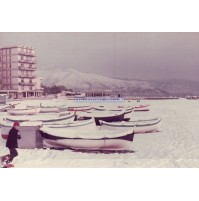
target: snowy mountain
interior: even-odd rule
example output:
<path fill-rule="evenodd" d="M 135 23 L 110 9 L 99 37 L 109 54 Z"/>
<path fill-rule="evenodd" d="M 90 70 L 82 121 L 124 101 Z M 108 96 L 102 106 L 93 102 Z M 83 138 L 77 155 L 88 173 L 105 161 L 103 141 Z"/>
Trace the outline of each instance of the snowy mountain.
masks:
<path fill-rule="evenodd" d="M 43 84 L 48 86 L 57 85 L 64 85 L 66 88 L 76 90 L 82 90 L 99 89 L 103 90 L 107 89 L 111 89 L 117 93 L 122 93 L 123 95 L 146 96 L 167 96 L 176 94 L 183 89 L 185 93 L 191 92 L 195 92 L 199 91 L 196 85 L 193 91 L 192 86 L 188 87 L 185 82 L 183 86 L 182 83 L 176 83 L 168 81 L 169 82 L 153 81 L 129 80 L 115 79 L 100 75 L 91 73 L 84 73 L 73 69 L 55 68 L 45 68 L 39 71 L 39 76 L 43 77 Z M 198 85 L 199 87 L 199 82 Z"/>
<path fill-rule="evenodd" d="M 199 95 L 199 82 L 194 81 L 182 80 L 168 80 L 164 81 L 148 81 L 149 84 L 151 84 L 151 86 L 156 88 L 157 87 L 162 90 L 169 92 L 172 95 L 182 96 L 191 95 Z"/>

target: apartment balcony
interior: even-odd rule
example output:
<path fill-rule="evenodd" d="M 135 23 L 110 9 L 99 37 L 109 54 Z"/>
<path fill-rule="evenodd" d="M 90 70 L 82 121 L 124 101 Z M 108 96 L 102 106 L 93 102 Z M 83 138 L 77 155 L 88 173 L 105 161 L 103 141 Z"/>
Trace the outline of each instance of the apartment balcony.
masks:
<path fill-rule="evenodd" d="M 35 64 L 36 62 L 37 61 L 27 60 L 28 59 L 24 60 L 21 59 L 17 61 L 21 63 Z"/>
<path fill-rule="evenodd" d="M 31 83 L 19 82 L 19 85 L 24 86 L 35 86 L 36 83 Z"/>
<path fill-rule="evenodd" d="M 18 52 L 19 55 L 23 55 L 28 56 L 35 57 L 35 54 L 30 52 L 27 52 L 22 51 Z"/>
<path fill-rule="evenodd" d="M 19 66 L 18 69 L 21 70 L 34 71 L 36 70 L 36 67 L 30 67 L 32 68 L 28 67 L 23 67 Z"/>
<path fill-rule="evenodd" d="M 30 78 L 31 79 L 32 78 L 33 79 L 37 77 L 34 75 L 19 75 L 19 78 Z"/>

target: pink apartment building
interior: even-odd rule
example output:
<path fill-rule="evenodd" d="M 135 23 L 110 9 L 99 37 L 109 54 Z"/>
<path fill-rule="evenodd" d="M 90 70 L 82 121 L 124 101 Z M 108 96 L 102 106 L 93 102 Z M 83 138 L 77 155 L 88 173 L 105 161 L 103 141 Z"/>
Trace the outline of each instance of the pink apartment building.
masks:
<path fill-rule="evenodd" d="M 0 93 L 7 94 L 9 98 L 17 98 L 17 99 L 29 97 L 39 97 L 43 94 L 43 90 L 41 87 L 41 78 L 37 77 L 36 74 L 36 59 L 35 52 L 34 48 L 30 47 L 18 46 L 13 46 L 11 47 L 4 47 L 0 48 Z"/>

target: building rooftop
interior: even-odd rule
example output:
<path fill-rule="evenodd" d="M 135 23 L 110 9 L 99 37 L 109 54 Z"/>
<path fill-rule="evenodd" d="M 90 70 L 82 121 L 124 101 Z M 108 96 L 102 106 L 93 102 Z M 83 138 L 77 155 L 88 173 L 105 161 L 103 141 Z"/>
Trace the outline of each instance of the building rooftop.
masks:
<path fill-rule="evenodd" d="M 18 48 L 24 48 L 35 49 L 32 47 L 24 46 L 18 45 L 14 45 L 12 46 L 8 46 L 0 47 L 0 49 L 5 49 Z"/>

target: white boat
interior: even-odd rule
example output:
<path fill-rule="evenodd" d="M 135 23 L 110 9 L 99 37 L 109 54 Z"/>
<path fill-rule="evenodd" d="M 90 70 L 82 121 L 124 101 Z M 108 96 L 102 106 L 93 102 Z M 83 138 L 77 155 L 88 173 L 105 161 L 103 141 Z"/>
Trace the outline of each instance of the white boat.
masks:
<path fill-rule="evenodd" d="M 77 107 L 67 107 L 67 110 L 70 111 L 88 111 L 94 108 L 90 106 L 77 106 L 79 107 L 75 106 Z"/>
<path fill-rule="evenodd" d="M 57 107 L 46 107 L 42 106 L 41 108 L 40 106 L 40 113 L 55 113 L 55 112 L 59 113 L 59 108 Z"/>
<path fill-rule="evenodd" d="M 96 106 L 92 108 L 99 111 L 124 111 L 122 110 L 127 111 L 131 110 L 131 111 L 135 108 L 131 106 L 124 107 L 126 106 L 113 106 L 115 107 L 111 106 L 105 106 L 101 105 L 103 106 Z"/>
<path fill-rule="evenodd" d="M 10 108 L 10 105 L 5 105 L 7 104 L 3 105 L 0 105 L 0 111 L 7 111 L 8 108 Z"/>
<path fill-rule="evenodd" d="M 73 113 L 67 112 L 69 113 L 62 113 L 64 114 L 59 113 L 55 116 L 53 113 L 51 116 L 50 112 L 48 115 L 39 115 L 41 114 L 30 116 L 25 115 L 23 116 L 8 116 L 7 115 L 6 120 L 14 122 L 15 121 L 23 122 L 24 121 L 42 121 L 44 123 L 57 122 L 65 120 L 73 119 L 75 118 L 75 114 Z"/>
<path fill-rule="evenodd" d="M 0 105 L 0 111 L 3 112 L 8 112 L 6 111 L 12 108 L 16 108 L 14 107 L 20 103 L 15 103 L 17 104 L 6 104 Z"/>
<path fill-rule="evenodd" d="M 38 114 L 40 112 L 40 108 L 31 108 L 29 109 L 11 109 L 7 110 L 7 113 L 11 115 L 31 115 Z"/>
<path fill-rule="evenodd" d="M 134 134 L 142 133 L 157 132 L 160 130 L 160 125 L 162 117 L 157 117 L 159 118 L 148 120 L 143 120 L 133 121 L 131 120 L 127 122 L 126 121 L 118 122 L 109 122 L 101 121 L 100 119 L 100 124 L 102 128 L 106 128 L 108 129 L 115 130 L 119 128 L 132 128 L 134 132 Z"/>
<path fill-rule="evenodd" d="M 55 122 L 45 124 L 44 123 L 43 128 L 47 127 L 50 128 L 57 128 L 59 131 L 59 128 L 68 128 L 83 129 L 87 129 L 94 128 L 96 127 L 95 120 L 92 118 L 88 120 L 82 120 L 76 121 L 72 120 L 74 121 L 69 121 L 65 123 L 53 123 Z"/>
<path fill-rule="evenodd" d="M 61 129 L 53 128 L 40 128 L 40 131 L 41 135 L 44 139 L 44 145 L 48 147 L 61 148 L 69 148 L 77 150 L 79 149 L 82 150 L 129 150 L 130 147 L 134 136 L 133 129 L 120 129 L 116 130 L 98 129 L 97 128 L 84 130 L 71 129 L 59 128 Z"/>
<path fill-rule="evenodd" d="M 42 106 L 42 104 L 41 102 L 39 106 L 38 104 L 36 105 L 27 105 L 27 108 L 32 108 L 39 107 L 40 109 L 40 113 L 59 113 L 60 111 L 58 106 Z"/>
<path fill-rule="evenodd" d="M 134 112 L 138 112 L 149 111 L 150 109 L 150 105 L 138 105 L 140 106 L 135 106 L 134 108 Z"/>

